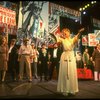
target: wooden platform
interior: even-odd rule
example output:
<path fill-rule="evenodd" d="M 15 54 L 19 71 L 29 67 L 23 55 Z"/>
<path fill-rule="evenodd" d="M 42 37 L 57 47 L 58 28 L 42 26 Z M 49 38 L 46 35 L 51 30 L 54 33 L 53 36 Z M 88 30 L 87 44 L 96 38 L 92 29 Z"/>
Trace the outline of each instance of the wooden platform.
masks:
<path fill-rule="evenodd" d="M 100 99 L 100 82 L 96 82 L 92 80 L 79 80 L 79 92 L 74 96 L 64 96 L 60 94 L 57 93 L 57 82 L 56 80 L 52 80 L 47 82 L 39 82 L 39 80 L 33 79 L 32 83 L 28 83 L 25 79 L 23 82 L 10 82 L 6 81 L 6 83 L 4 83 L 0 84 L 0 99 L 10 99 L 14 98 L 15 99 L 24 98 L 41 99 L 45 98 L 46 99 Z"/>

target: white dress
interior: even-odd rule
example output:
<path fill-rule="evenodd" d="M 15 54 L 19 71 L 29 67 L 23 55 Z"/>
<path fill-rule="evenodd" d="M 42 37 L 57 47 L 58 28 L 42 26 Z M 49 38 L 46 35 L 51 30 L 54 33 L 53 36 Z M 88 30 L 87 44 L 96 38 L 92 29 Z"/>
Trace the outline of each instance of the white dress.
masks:
<path fill-rule="evenodd" d="M 69 39 L 68 41 L 68 39 L 64 39 L 60 38 L 59 40 L 58 38 L 58 43 L 59 41 L 62 42 L 63 48 L 64 50 L 61 56 L 60 61 L 60 65 L 59 74 L 57 88 L 57 92 L 66 93 L 66 94 L 68 93 L 72 93 L 74 94 L 79 91 L 78 88 L 78 82 L 77 73 L 76 64 L 76 60 L 74 54 L 74 49 L 73 51 L 74 46 L 73 39 Z"/>

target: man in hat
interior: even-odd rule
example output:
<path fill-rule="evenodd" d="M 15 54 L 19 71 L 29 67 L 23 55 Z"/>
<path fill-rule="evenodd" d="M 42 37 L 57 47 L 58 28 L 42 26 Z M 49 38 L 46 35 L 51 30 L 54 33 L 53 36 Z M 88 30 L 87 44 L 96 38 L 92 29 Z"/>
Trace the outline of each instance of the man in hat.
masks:
<path fill-rule="evenodd" d="M 31 62 L 30 62 L 32 58 L 33 54 L 31 45 L 28 44 L 29 39 L 25 38 L 23 40 L 23 45 L 21 45 L 21 47 L 19 49 L 19 55 L 18 59 L 20 63 L 19 74 L 19 80 L 22 80 L 23 79 L 24 67 L 24 62 L 26 65 L 26 72 L 30 83 L 32 80 L 31 67 Z"/>

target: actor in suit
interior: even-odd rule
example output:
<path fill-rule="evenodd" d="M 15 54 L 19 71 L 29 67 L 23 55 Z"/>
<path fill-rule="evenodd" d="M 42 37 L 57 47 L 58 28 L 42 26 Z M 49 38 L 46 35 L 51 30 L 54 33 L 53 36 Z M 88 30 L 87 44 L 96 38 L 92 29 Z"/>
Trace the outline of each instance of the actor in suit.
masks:
<path fill-rule="evenodd" d="M 8 63 L 9 71 L 11 75 L 13 82 L 14 80 L 15 82 L 18 77 L 18 72 L 19 68 L 18 63 L 18 49 L 15 43 L 16 43 L 16 39 L 12 39 L 9 47 L 9 59 Z"/>
<path fill-rule="evenodd" d="M 43 80 L 42 76 L 43 77 L 44 74 L 44 79 L 46 81 L 48 81 L 48 77 L 47 79 L 48 75 L 48 67 L 47 63 L 48 59 L 48 49 L 47 51 L 46 46 L 44 42 L 42 45 L 42 47 L 39 51 L 39 68 L 40 76 L 40 80 L 41 82 Z"/>
<path fill-rule="evenodd" d="M 51 80 L 53 77 L 54 68 L 56 67 L 57 79 L 58 79 L 59 68 L 60 58 L 62 51 L 62 47 L 60 45 L 59 48 L 57 43 L 54 43 L 53 48 L 50 50 L 51 54 L 51 61 L 50 74 L 49 80 Z"/>
<path fill-rule="evenodd" d="M 100 43 L 96 45 L 98 46 L 97 47 L 94 51 L 92 55 L 94 63 L 94 80 L 96 81 L 100 81 Z"/>

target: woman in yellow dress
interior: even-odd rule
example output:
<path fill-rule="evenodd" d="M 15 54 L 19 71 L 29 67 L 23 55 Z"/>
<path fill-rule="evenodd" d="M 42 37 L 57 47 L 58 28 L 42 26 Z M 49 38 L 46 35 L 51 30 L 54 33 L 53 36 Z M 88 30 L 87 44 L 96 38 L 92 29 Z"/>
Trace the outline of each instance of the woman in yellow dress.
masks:
<path fill-rule="evenodd" d="M 79 91 L 78 86 L 77 70 L 76 67 L 76 59 L 74 55 L 74 49 L 73 51 L 76 42 L 77 42 L 81 32 L 84 31 L 84 28 L 80 29 L 78 33 L 75 37 L 71 38 L 70 35 L 70 30 L 68 28 L 64 28 L 61 33 L 63 36 L 64 37 L 59 36 L 61 37 L 56 36 L 57 42 L 58 42 L 62 43 L 63 47 L 63 52 L 60 59 L 60 65 L 59 74 L 57 88 L 57 92 L 63 93 L 62 94 L 67 96 L 69 93 L 75 95 L 75 93 Z"/>

